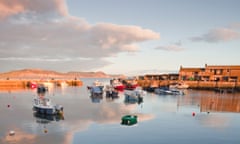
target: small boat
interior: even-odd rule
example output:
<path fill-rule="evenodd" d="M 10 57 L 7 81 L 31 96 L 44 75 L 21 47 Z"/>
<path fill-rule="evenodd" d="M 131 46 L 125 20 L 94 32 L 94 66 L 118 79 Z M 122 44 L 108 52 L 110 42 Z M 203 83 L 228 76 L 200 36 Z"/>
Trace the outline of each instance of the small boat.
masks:
<path fill-rule="evenodd" d="M 90 91 L 91 95 L 91 96 L 95 96 L 102 95 L 103 94 L 103 90 L 104 86 L 102 83 L 97 80 L 98 81 L 93 82 L 92 86 L 87 86 L 87 89 Z"/>
<path fill-rule="evenodd" d="M 96 86 L 92 86 L 91 88 L 90 86 L 90 90 L 89 88 L 91 95 L 92 96 L 102 96 L 103 92 L 103 89 L 100 87 Z"/>
<path fill-rule="evenodd" d="M 123 91 L 125 89 L 125 85 L 121 82 L 119 81 L 121 80 L 113 79 L 115 80 L 111 80 L 110 82 L 114 89 L 121 91 Z"/>
<path fill-rule="evenodd" d="M 118 98 L 119 96 L 118 95 L 118 91 L 114 88 L 111 86 L 107 85 L 105 91 L 106 93 L 106 97 L 109 98 Z"/>
<path fill-rule="evenodd" d="M 134 78 L 129 78 L 125 80 L 124 79 L 125 90 L 133 90 L 137 88 L 138 87 L 138 83 L 136 79 Z"/>
<path fill-rule="evenodd" d="M 178 88 L 176 89 L 185 89 L 189 88 L 189 85 L 184 83 L 175 83 L 177 84 L 173 84 L 168 87 L 172 89 Z"/>
<path fill-rule="evenodd" d="M 138 121 L 137 120 L 137 116 L 135 115 L 126 115 L 122 117 L 122 121 L 121 124 L 124 125 L 128 125 L 128 126 L 136 124 Z"/>
<path fill-rule="evenodd" d="M 52 104 L 50 99 L 45 97 L 36 97 L 38 98 L 34 98 L 33 103 L 33 111 L 38 112 L 36 113 L 47 114 L 51 115 L 56 114 L 62 114 L 63 112 L 63 106 L 59 105 Z"/>
<path fill-rule="evenodd" d="M 98 80 L 94 81 L 93 84 L 94 88 L 95 86 L 100 88 L 103 89 L 104 87 L 103 83 L 98 81 Z"/>
<path fill-rule="evenodd" d="M 163 88 L 157 88 L 153 91 L 157 94 L 162 95 L 184 95 L 184 92 L 180 90 L 174 89 L 170 89 L 166 87 L 161 87 Z"/>
<path fill-rule="evenodd" d="M 134 90 L 126 90 L 124 91 L 125 99 L 125 103 L 137 103 L 135 102 L 142 103 L 143 101 L 143 95 L 145 95 L 145 92 L 141 89 L 138 88 Z"/>

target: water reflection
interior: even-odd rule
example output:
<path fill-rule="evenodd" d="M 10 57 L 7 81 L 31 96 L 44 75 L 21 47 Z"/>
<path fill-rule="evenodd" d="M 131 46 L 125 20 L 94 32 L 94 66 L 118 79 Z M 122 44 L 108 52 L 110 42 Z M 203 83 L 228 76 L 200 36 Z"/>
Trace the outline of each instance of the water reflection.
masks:
<path fill-rule="evenodd" d="M 100 103 L 103 98 L 103 95 L 92 95 L 90 96 L 92 103 Z"/>
<path fill-rule="evenodd" d="M 240 127 L 239 122 L 240 118 L 239 113 L 240 94 L 228 94 L 220 95 L 210 91 L 200 91 L 188 90 L 184 96 L 161 96 L 149 93 L 144 96 L 144 102 L 140 104 L 126 104 L 124 101 L 124 93 L 119 93 L 118 98 L 113 99 L 103 96 L 98 104 L 93 103 L 92 99 L 87 91 L 85 86 L 80 87 L 66 87 L 63 94 L 60 88 L 54 90 L 55 95 L 48 95 L 55 102 L 64 105 L 64 117 L 40 115 L 32 112 L 32 98 L 37 95 L 36 91 L 28 90 L 14 92 L 0 92 L 0 111 L 1 115 L 0 136 L 0 143 L 6 144 L 11 143 L 23 144 L 28 143 L 40 144 L 45 143 L 57 143 L 61 144 L 80 143 L 112 143 L 117 142 L 122 143 L 126 143 L 127 138 L 131 137 L 132 143 L 152 143 L 161 141 L 164 143 L 177 143 L 181 144 L 196 141 L 196 143 L 210 142 L 208 138 L 204 138 L 199 141 L 199 136 L 203 133 L 210 133 L 212 138 L 217 140 L 212 143 L 222 143 L 217 139 L 223 135 L 236 142 L 240 142 L 239 138 L 236 135 Z M 122 116 L 130 114 L 138 115 L 138 122 L 137 126 L 129 128 L 123 127 L 120 125 Z M 9 130 L 14 130 L 17 134 L 11 138 L 8 134 Z M 84 84 L 92 83 L 93 79 L 85 79 Z M 196 112 L 196 117 L 192 116 L 192 111 Z M 7 108 L 7 104 L 11 104 L 11 108 Z M 214 128 L 222 128 L 220 132 Z M 88 138 L 94 135 L 94 139 Z M 144 139 L 139 139 L 139 137 L 144 137 Z"/>
<path fill-rule="evenodd" d="M 224 95 L 226 94 L 219 94 L 221 95 L 211 96 L 202 96 L 201 99 L 201 112 L 234 112 L 239 113 L 240 111 L 240 96 L 239 96 L 232 94 Z"/>
<path fill-rule="evenodd" d="M 4 137 L 0 139 L 0 143 L 5 144 L 21 144 L 25 143 L 30 144 L 34 144 L 35 140 L 37 136 L 33 134 L 30 134 L 20 130 L 17 130 L 15 135 L 14 136 L 10 136 L 7 132 Z"/>
<path fill-rule="evenodd" d="M 211 91 L 193 91 L 183 97 L 178 97 L 177 100 L 177 104 L 178 108 L 189 106 L 198 107 L 200 112 L 229 112 L 240 113 L 240 95 L 238 94 L 226 94 L 228 93 L 222 94 L 216 94 Z"/>

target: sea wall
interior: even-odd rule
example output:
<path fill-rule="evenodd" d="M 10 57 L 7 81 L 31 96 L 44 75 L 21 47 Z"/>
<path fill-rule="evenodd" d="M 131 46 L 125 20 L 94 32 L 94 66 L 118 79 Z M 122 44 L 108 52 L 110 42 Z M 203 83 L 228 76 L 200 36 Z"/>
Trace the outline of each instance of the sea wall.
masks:
<path fill-rule="evenodd" d="M 189 88 L 196 89 L 210 89 L 221 88 L 226 89 L 233 88 L 240 89 L 240 83 L 238 82 L 230 82 L 212 81 L 185 81 L 183 82 L 189 85 Z M 181 81 L 171 80 L 138 80 L 138 84 L 142 87 L 153 87 L 166 86 L 170 85 L 174 83 L 178 83 Z"/>
<path fill-rule="evenodd" d="M 52 83 L 57 86 L 61 86 L 64 83 L 68 85 L 69 86 L 82 86 L 83 84 L 84 83 L 80 80 L 54 80 L 44 81 L 36 79 L 32 79 L 24 80 L 15 79 L 13 80 L 0 80 L 0 90 L 17 89 L 22 89 L 29 88 L 29 84 L 32 83 L 41 84 L 48 83 Z"/>

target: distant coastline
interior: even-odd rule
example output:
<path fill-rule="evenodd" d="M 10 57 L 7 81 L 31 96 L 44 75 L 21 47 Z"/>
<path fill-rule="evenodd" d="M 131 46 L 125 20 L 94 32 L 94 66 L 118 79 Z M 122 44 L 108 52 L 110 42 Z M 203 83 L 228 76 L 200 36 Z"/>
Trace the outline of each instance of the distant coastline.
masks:
<path fill-rule="evenodd" d="M 71 72 L 63 73 L 55 71 L 46 70 L 38 69 L 21 69 L 23 70 L 18 70 L 2 73 L 0 73 L 0 79 L 8 80 L 11 79 L 71 79 L 90 78 L 111 78 L 122 77 L 126 77 L 123 75 L 117 75 L 107 74 L 103 72 L 99 71 L 100 72 Z"/>

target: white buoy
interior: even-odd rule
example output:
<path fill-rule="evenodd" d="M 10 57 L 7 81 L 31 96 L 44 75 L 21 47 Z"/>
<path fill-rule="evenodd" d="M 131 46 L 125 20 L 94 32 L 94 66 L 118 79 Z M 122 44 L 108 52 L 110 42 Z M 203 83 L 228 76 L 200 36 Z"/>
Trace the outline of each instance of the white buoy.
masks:
<path fill-rule="evenodd" d="M 15 131 L 11 130 L 9 133 L 10 137 L 11 136 L 15 135 Z"/>

